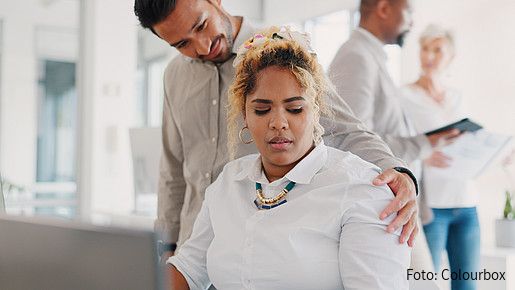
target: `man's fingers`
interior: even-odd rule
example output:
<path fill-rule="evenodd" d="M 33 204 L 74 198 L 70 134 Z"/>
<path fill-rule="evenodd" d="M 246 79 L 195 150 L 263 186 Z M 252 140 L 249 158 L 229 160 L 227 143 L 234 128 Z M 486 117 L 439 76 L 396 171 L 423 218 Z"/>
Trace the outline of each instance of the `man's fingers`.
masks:
<path fill-rule="evenodd" d="M 387 228 L 387 232 L 391 233 L 395 232 L 398 228 L 406 224 L 410 220 L 411 214 L 411 210 L 403 208 L 403 209 L 398 212 L 396 218 L 389 224 Z"/>
<path fill-rule="evenodd" d="M 394 180 L 398 172 L 393 169 L 389 169 L 380 174 L 374 179 L 373 184 L 377 186 L 386 184 Z"/>
<path fill-rule="evenodd" d="M 399 241 L 401 243 L 403 243 L 409 239 L 416 226 L 416 217 L 412 214 L 409 219 L 408 221 L 403 227 Z"/>
<path fill-rule="evenodd" d="M 418 224 L 416 224 L 414 229 L 410 236 L 409 240 L 408 241 L 408 246 L 413 247 L 414 247 L 415 243 L 415 239 L 418 234 L 420 229 L 419 230 Z"/>
<path fill-rule="evenodd" d="M 401 195 L 397 195 L 388 205 L 382 212 L 380 215 L 380 219 L 382 220 L 394 213 L 399 212 L 400 216 L 402 213 L 398 211 L 404 208 L 404 206 L 409 202 Z M 397 217 L 394 221 L 394 222 L 399 219 L 398 215 Z M 410 218 L 408 216 L 408 218 L 406 220 Z"/>

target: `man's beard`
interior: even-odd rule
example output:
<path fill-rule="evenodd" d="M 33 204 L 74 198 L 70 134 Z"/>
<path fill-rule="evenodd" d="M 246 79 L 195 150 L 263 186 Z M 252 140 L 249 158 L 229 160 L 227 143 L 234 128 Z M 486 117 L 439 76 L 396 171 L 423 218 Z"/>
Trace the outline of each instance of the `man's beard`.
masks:
<path fill-rule="evenodd" d="M 404 43 L 405 43 L 405 39 L 407 35 L 409 32 L 409 30 L 408 30 L 401 32 L 397 37 L 395 41 L 395 44 L 400 45 L 398 46 L 403 47 Z"/>
<path fill-rule="evenodd" d="M 232 25 L 229 16 L 224 13 L 219 7 L 215 6 L 215 8 L 219 14 L 221 19 L 222 19 L 222 25 L 224 29 L 225 35 L 220 35 L 216 37 L 221 37 L 221 40 L 226 39 L 227 51 L 217 59 L 213 60 L 214 63 L 223 63 L 230 59 L 232 55 L 233 45 L 234 47 L 233 30 Z"/>

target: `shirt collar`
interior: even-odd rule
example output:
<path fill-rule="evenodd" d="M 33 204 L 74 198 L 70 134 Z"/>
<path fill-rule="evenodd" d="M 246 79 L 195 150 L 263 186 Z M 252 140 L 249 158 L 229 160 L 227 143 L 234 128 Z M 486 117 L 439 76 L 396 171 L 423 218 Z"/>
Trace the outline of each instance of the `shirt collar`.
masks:
<path fill-rule="evenodd" d="M 298 184 L 309 184 L 314 176 L 320 171 L 326 162 L 327 156 L 327 148 L 323 142 L 318 145 L 306 156 L 291 170 L 282 178 L 273 182 L 274 183 L 281 183 L 285 179 L 292 181 Z M 262 169 L 261 156 L 259 155 L 251 162 L 244 164 L 248 167 L 236 174 L 236 180 L 242 180 L 247 178 L 253 182 L 258 182 L 264 184 L 270 183 L 267 179 Z"/>
<path fill-rule="evenodd" d="M 384 43 L 380 40 L 377 37 L 367 30 L 361 27 L 358 27 L 354 32 L 364 37 L 371 45 L 375 53 L 383 59 L 387 60 L 387 55 L 385 51 L 384 50 Z"/>

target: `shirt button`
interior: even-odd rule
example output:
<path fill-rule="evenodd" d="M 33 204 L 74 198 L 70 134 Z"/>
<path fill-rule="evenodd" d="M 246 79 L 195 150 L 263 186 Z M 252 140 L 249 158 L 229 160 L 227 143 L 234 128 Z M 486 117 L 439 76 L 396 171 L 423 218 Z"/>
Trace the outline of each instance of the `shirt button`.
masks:
<path fill-rule="evenodd" d="M 217 100 L 212 100 L 212 104 L 213 106 L 217 105 Z"/>
<path fill-rule="evenodd" d="M 216 138 L 214 136 L 211 140 L 212 143 L 215 143 L 216 142 Z"/>
<path fill-rule="evenodd" d="M 206 173 L 205 176 L 205 178 L 210 178 L 211 174 L 210 176 L 210 173 Z"/>

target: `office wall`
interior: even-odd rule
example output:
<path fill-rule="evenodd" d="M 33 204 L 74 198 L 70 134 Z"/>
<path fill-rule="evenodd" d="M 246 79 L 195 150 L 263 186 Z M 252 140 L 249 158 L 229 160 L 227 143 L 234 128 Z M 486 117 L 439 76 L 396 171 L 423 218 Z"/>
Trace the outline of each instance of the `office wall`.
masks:
<path fill-rule="evenodd" d="M 413 30 L 403 51 L 402 72 L 403 82 L 410 82 L 417 78 L 419 70 L 418 51 L 418 43 L 416 38 L 428 23 L 438 23 L 452 29 L 455 33 L 457 45 L 457 54 L 447 77 L 449 84 L 462 91 L 465 107 L 469 115 L 490 130 L 501 133 L 515 135 L 515 80 L 515 38 L 513 37 L 515 2 L 510 0 L 498 0 L 494 1 L 478 0 L 456 0 L 452 1 L 438 0 L 415 2 L 414 23 Z M 506 174 L 498 168 L 488 172 L 474 182 L 472 190 L 477 191 L 480 196 L 479 210 L 482 242 L 486 246 L 494 244 L 494 220 L 502 216 L 502 210 L 504 206 L 504 190 L 510 187 Z"/>

